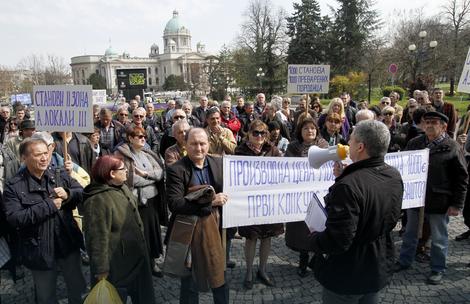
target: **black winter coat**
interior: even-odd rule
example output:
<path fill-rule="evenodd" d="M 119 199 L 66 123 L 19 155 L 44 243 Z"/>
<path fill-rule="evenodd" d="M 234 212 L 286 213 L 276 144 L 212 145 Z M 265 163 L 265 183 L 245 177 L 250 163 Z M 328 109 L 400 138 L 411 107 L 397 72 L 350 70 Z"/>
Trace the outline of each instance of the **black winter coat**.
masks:
<path fill-rule="evenodd" d="M 10 226 L 18 231 L 19 255 L 20 260 L 26 267 L 36 270 L 46 270 L 54 268 L 58 251 L 64 256 L 80 248 L 84 248 L 82 234 L 72 214 L 73 209 L 82 203 L 82 196 L 83 188 L 61 168 L 60 175 L 60 181 L 57 182 L 54 170 L 50 169 L 46 170 L 42 178 L 45 182 L 41 186 L 26 168 L 22 168 L 11 180 L 6 183 L 3 195 L 3 208 L 7 221 Z M 55 207 L 51 197 L 54 187 L 62 186 L 68 193 L 68 199 L 62 203 L 60 210 Z M 54 235 L 56 230 L 60 231 L 58 235 Z"/>
<path fill-rule="evenodd" d="M 322 232 L 318 232 L 311 235 L 310 243 L 316 254 L 314 272 L 316 279 L 326 288 L 336 293 L 343 294 L 364 294 L 380 291 L 388 282 L 393 272 L 394 254 L 394 245 L 392 240 L 391 233 L 399 218 L 401 209 L 403 193 L 403 183 L 399 172 L 394 168 L 384 163 L 383 158 L 370 158 L 349 165 L 330 188 L 325 200 L 327 214 L 326 229 Z"/>
<path fill-rule="evenodd" d="M 447 136 L 444 140 L 436 146 L 432 147 L 429 152 L 429 160 L 428 175 L 426 187 L 425 212 L 432 214 L 442 214 L 446 213 L 449 207 L 452 206 L 459 209 L 463 208 L 466 195 L 468 180 L 468 176 L 467 167 L 462 148 L 458 144 L 456 141 Z M 409 141 L 405 150 L 417 150 L 426 148 L 428 143 L 425 135 L 421 135 Z"/>

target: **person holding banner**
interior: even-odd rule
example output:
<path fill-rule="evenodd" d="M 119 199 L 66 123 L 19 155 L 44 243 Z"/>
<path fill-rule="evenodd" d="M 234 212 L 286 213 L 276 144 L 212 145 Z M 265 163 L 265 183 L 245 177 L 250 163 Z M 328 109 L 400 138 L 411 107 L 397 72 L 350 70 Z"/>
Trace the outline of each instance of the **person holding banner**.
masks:
<path fill-rule="evenodd" d="M 322 299 L 324 304 L 349 303 L 379 303 L 379 292 L 390 282 L 390 274 L 393 273 L 394 245 L 391 233 L 399 219 L 403 196 L 404 185 L 399 171 L 384 162 L 390 139 L 390 133 L 383 123 L 372 120 L 358 122 L 349 140 L 351 164 L 345 167 L 337 177 L 324 199 L 327 212 L 326 229 L 321 232 L 313 232 L 310 239 L 310 245 L 315 254 L 314 275 L 323 287 Z"/>
<path fill-rule="evenodd" d="M 307 118 L 300 122 L 295 135 L 295 140 L 288 145 L 285 156 L 290 157 L 307 157 L 310 146 L 317 146 L 321 148 L 327 148 L 329 143 L 320 136 L 320 132 L 315 122 L 312 118 Z M 287 247 L 300 253 L 298 274 L 300 277 L 304 277 L 308 275 L 307 266 L 309 263 L 309 251 L 308 240 L 310 232 L 304 220 L 299 222 L 294 222 L 286 223 L 286 230 L 285 239 Z M 310 264 L 313 269 L 313 257 Z"/>
<path fill-rule="evenodd" d="M 260 239 L 259 260 L 259 268 L 257 274 L 257 278 L 264 284 L 268 286 L 275 286 L 273 281 L 269 278 L 266 272 L 266 267 L 271 248 L 271 237 L 278 236 L 284 232 L 284 225 L 281 223 L 277 224 L 271 224 L 244 226 L 238 228 L 240 236 L 245 237 L 245 256 L 247 268 L 243 285 L 247 289 L 252 289 L 253 285 L 253 278 L 252 269 L 256 251 L 256 244 L 258 239 Z M 259 120 L 255 120 L 250 126 L 246 141 L 235 149 L 235 155 L 252 156 L 281 156 L 279 150 L 268 141 L 269 132 L 266 124 Z"/>
<path fill-rule="evenodd" d="M 464 205 L 468 182 L 467 166 L 462 149 L 457 142 L 450 137 L 446 132 L 449 119 L 446 115 L 436 111 L 429 111 L 422 116 L 425 122 L 425 134 L 412 139 L 407 145 L 406 150 L 430 149 L 428 176 L 426 187 L 424 215 L 429 221 L 431 233 L 431 273 L 426 281 L 430 284 L 437 285 L 441 283 L 443 275 L 447 268 L 446 262 L 448 247 L 448 230 L 449 216 L 457 216 Z M 407 220 L 406 230 L 403 236 L 403 242 L 400 252 L 400 258 L 395 270 L 400 271 L 410 268 L 415 257 L 418 241 L 420 219 L 419 210 L 415 209 L 407 209 Z"/>
<path fill-rule="evenodd" d="M 178 216 L 197 216 L 192 236 L 185 234 L 179 238 L 190 239 L 191 274 L 181 278 L 180 304 L 194 304 L 199 303 L 199 291 L 206 291 L 211 288 L 215 304 L 229 304 L 229 289 L 225 277 L 225 256 L 222 237 L 219 233 L 221 208 L 228 200 L 228 196 L 222 192 L 223 167 L 222 158 L 208 155 L 209 143 L 206 131 L 201 128 L 192 128 L 186 136 L 186 143 L 187 155 L 167 168 L 167 182 L 166 180 L 168 203 L 172 214 L 166 238 L 171 234 L 170 241 L 173 236 L 173 231 L 179 227 L 176 220 Z M 194 188 L 208 185 L 212 186 L 215 194 L 212 200 L 207 203 L 188 199 L 188 195 Z M 186 265 L 187 258 L 181 263 Z M 167 259 L 172 257 L 167 255 Z M 167 245 L 171 247 L 171 243 Z"/>

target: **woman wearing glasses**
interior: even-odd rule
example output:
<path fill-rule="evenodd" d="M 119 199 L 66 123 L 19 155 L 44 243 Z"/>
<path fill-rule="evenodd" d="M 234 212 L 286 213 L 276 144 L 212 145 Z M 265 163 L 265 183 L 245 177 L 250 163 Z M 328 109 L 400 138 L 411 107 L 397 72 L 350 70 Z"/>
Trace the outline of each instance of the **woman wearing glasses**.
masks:
<path fill-rule="evenodd" d="M 260 239 L 259 260 L 259 266 L 257 274 L 257 278 L 264 284 L 268 286 L 274 286 L 273 281 L 267 276 L 266 267 L 271 248 L 271 238 L 279 235 L 284 232 L 284 226 L 281 222 L 280 224 L 275 224 L 255 225 L 240 227 L 238 229 L 240 235 L 246 238 L 244 250 L 247 268 L 244 282 L 243 284 L 246 289 L 252 289 L 254 280 L 252 270 L 253 262 L 255 257 L 257 240 Z M 255 120 L 250 125 L 246 141 L 236 148 L 235 155 L 256 156 L 280 156 L 280 151 L 267 140 L 269 135 L 267 125 L 259 120 Z"/>
<path fill-rule="evenodd" d="M 161 197 L 163 193 L 163 163 L 157 154 L 145 147 L 146 143 L 146 132 L 141 126 L 127 129 L 127 143 L 117 147 L 116 155 L 123 160 L 128 172 L 127 184 L 133 193 L 137 198 L 138 208 L 143 224 L 144 232 L 147 243 L 151 266 L 153 274 L 161 277 L 161 273 L 153 259 L 159 258 L 163 251 L 160 223 L 160 218 L 165 221 L 166 216 L 166 208 Z"/>
<path fill-rule="evenodd" d="M 84 189 L 84 230 L 87 248 L 90 259 L 90 268 L 93 279 L 92 285 L 102 279 L 106 279 L 116 287 L 124 303 L 128 294 L 131 298 L 133 303 L 155 303 L 153 287 L 150 269 L 148 266 L 149 260 L 146 241 L 142 229 L 142 222 L 137 212 L 137 200 L 126 185 L 127 169 L 121 160 L 111 155 L 107 155 L 98 159 L 92 169 L 92 183 Z"/>
<path fill-rule="evenodd" d="M 401 132 L 401 125 L 396 122 L 395 115 L 395 108 L 391 106 L 387 106 L 382 109 L 381 115 L 382 117 L 382 122 L 386 125 L 390 132 L 390 142 L 388 152 L 397 152 L 403 149 L 405 144 L 405 139 L 406 135 Z"/>

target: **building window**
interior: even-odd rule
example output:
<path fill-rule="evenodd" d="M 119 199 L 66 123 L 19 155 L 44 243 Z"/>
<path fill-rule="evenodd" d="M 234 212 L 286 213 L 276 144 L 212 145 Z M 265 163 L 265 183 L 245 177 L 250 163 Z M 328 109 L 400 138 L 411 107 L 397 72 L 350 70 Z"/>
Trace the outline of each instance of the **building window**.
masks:
<path fill-rule="evenodd" d="M 85 85 L 86 83 L 85 79 L 82 79 L 82 84 Z"/>
<path fill-rule="evenodd" d="M 85 78 L 85 73 L 83 69 L 82 70 L 82 78 Z"/>
<path fill-rule="evenodd" d="M 97 68 L 95 71 L 96 74 L 99 74 L 99 70 Z"/>
<path fill-rule="evenodd" d="M 164 68 L 164 74 L 168 73 L 167 72 L 166 65 Z"/>
<path fill-rule="evenodd" d="M 151 74 L 152 72 L 152 70 L 150 66 L 148 69 L 148 73 Z"/>
<path fill-rule="evenodd" d="M 157 76 L 155 83 L 156 81 L 156 85 L 160 84 L 159 83 L 159 78 Z"/>
<path fill-rule="evenodd" d="M 155 70 L 155 74 L 158 74 L 158 68 L 156 66 Z"/>
<path fill-rule="evenodd" d="M 181 64 L 180 67 L 180 73 L 183 74 L 184 72 L 183 68 L 183 64 Z"/>
<path fill-rule="evenodd" d="M 152 85 L 152 78 L 149 77 L 148 79 L 149 85 Z"/>

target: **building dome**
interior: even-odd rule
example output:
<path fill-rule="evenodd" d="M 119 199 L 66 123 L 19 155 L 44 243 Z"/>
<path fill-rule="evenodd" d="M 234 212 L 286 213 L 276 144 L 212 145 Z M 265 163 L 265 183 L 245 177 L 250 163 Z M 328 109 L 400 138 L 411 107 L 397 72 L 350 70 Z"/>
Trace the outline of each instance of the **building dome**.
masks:
<path fill-rule="evenodd" d="M 118 56 L 118 53 L 112 49 L 111 45 L 107 50 L 106 48 L 105 55 L 107 57 L 111 57 Z"/>
<path fill-rule="evenodd" d="M 173 18 L 168 21 L 165 27 L 164 33 L 168 34 L 171 33 L 178 33 L 180 30 L 185 28 L 181 23 L 178 14 L 177 10 L 173 11 Z"/>

